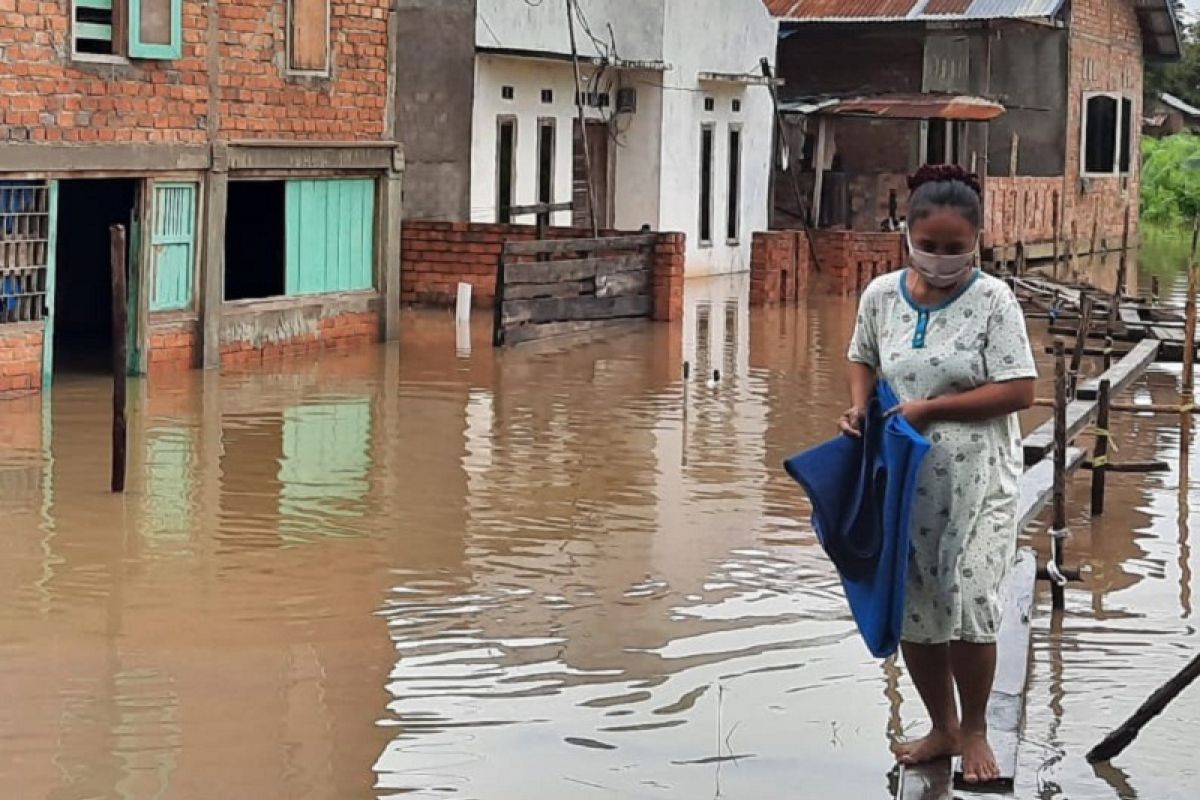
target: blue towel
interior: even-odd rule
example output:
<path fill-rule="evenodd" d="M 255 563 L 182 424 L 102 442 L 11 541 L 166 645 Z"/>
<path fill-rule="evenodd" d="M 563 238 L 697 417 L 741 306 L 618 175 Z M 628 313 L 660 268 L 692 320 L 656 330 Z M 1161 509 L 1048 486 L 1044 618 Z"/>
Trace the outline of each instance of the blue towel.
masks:
<path fill-rule="evenodd" d="M 842 436 L 786 460 L 784 467 L 804 489 L 813 504 L 813 523 L 820 542 L 841 575 L 844 590 L 858 628 L 873 656 L 882 658 L 897 652 L 902 628 L 910 545 L 909 526 L 920 466 L 931 445 L 902 416 L 884 417 L 885 413 L 900 402 L 886 382 L 880 381 L 865 418 L 862 439 Z"/>

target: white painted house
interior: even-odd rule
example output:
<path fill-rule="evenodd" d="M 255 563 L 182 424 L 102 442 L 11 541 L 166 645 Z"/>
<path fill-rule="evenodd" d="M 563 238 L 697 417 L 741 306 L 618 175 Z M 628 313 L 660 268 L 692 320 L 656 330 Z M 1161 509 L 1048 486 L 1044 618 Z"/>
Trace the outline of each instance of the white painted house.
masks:
<path fill-rule="evenodd" d="M 575 201 L 575 211 L 555 214 L 553 225 L 586 224 L 589 192 L 582 141 L 587 140 L 599 227 L 632 230 L 648 224 L 654 230 L 686 232 L 688 276 L 749 270 L 752 231 L 766 229 L 773 124 L 771 95 L 762 77 L 760 59 L 775 59 L 777 25 L 760 0 L 573 0 L 579 76 L 587 121 L 586 131 L 579 130 L 576 102 L 576 65 L 572 53 L 567 0 L 477 0 L 475 20 L 475 79 L 472 102 L 469 218 L 476 222 L 533 222 L 533 218 L 512 219 L 509 208 L 544 202 Z"/>

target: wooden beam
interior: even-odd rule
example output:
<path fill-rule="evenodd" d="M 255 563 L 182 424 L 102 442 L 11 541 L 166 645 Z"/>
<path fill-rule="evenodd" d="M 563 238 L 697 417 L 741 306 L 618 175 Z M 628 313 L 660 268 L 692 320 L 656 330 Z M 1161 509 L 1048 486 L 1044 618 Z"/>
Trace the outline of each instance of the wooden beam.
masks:
<path fill-rule="evenodd" d="M 631 236 L 577 239 L 568 239 L 541 241 L 511 241 L 504 244 L 505 255 L 519 256 L 545 254 L 558 255 L 570 253 L 587 253 L 628 250 L 635 250 L 654 246 L 658 240 L 657 234 L 644 234 Z"/>
<path fill-rule="evenodd" d="M 901 766 L 894 796 L 896 800 L 953 800 L 952 764 L 948 758 L 931 763 L 912 766 Z"/>
<path fill-rule="evenodd" d="M 502 322 L 505 328 L 522 323 L 538 324 L 595 320 L 629 317 L 648 317 L 652 307 L 652 299 L 647 295 L 636 295 L 604 298 L 592 297 L 557 299 L 542 299 L 505 301 L 502 310 Z"/>
<path fill-rule="evenodd" d="M 1084 382 L 1078 386 L 1076 394 L 1077 400 L 1093 401 L 1097 399 L 1101 380 L 1109 380 L 1113 397 L 1128 389 L 1146 370 L 1156 360 L 1160 347 L 1160 342 L 1150 339 L 1140 342 L 1109 370 L 1097 378 Z"/>
<path fill-rule="evenodd" d="M 558 203 L 538 203 L 529 205 L 517 206 L 510 207 L 510 215 L 514 217 L 561 212 L 574 211 L 574 203 L 570 201 Z"/>
<path fill-rule="evenodd" d="M 612 275 L 625 272 L 642 271 L 650 271 L 649 258 L 644 254 L 601 256 L 581 259 L 540 262 L 506 263 L 505 285 L 525 284 L 545 284 L 566 281 L 575 281 L 592 279 L 600 275 Z"/>

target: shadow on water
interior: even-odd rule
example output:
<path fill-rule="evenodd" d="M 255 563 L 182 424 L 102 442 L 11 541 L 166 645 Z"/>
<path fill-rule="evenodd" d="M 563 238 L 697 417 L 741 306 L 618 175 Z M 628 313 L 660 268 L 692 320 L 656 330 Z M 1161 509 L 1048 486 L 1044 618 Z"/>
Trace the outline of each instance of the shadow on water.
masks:
<path fill-rule="evenodd" d="M 134 385 L 128 495 L 106 494 L 108 385 L 86 377 L 58 386 L 49 405 L 32 397 L 0 404 L 0 511 L 8 523 L 0 575 L 0 672 L 5 688 L 0 779 L 30 797 L 208 798 L 468 797 L 495 800 L 603 796 L 638 798 L 886 797 L 889 738 L 921 728 L 920 704 L 901 665 L 870 659 L 857 637 L 832 570 L 815 542 L 806 501 L 778 467 L 786 455 L 829 436 L 844 401 L 843 357 L 855 302 L 830 297 L 797 307 L 749 311 L 745 277 L 691 282 L 682 324 L 641 328 L 591 344 L 491 350 L 483 318 L 464 342 L 445 313 L 408 312 L 401 345 L 244 373 L 198 374 Z M 1200 698 L 1184 695 L 1110 771 L 1092 771 L 1081 754 L 1196 649 L 1190 581 L 1196 567 L 1184 533 L 1196 486 L 1178 472 L 1110 479 L 1110 514 L 1092 526 L 1075 502 L 1070 558 L 1092 566 L 1088 583 L 1069 592 L 1067 616 L 1051 623 L 1048 596 L 1039 596 L 1027 727 L 1017 796 L 1093 800 L 1118 796 L 1174 800 L 1200 776 L 1192 735 Z M 1159 418 L 1126 417 L 1115 424 L 1123 459 L 1178 458 L 1179 429 Z M 1156 370 L 1135 391 L 1162 402 L 1175 390 L 1176 374 Z"/>

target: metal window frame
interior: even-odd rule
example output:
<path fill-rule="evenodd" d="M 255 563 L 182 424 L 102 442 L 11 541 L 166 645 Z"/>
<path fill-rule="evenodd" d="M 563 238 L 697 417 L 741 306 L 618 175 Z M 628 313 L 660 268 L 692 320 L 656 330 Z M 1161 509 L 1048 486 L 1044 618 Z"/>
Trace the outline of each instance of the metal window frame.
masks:
<path fill-rule="evenodd" d="M 331 0 L 325 0 L 325 52 L 324 67 L 318 70 L 298 68 L 293 66 L 294 44 L 294 14 L 295 0 L 286 0 L 285 73 L 290 76 L 303 77 L 330 78 L 332 71 L 332 15 Z"/>

